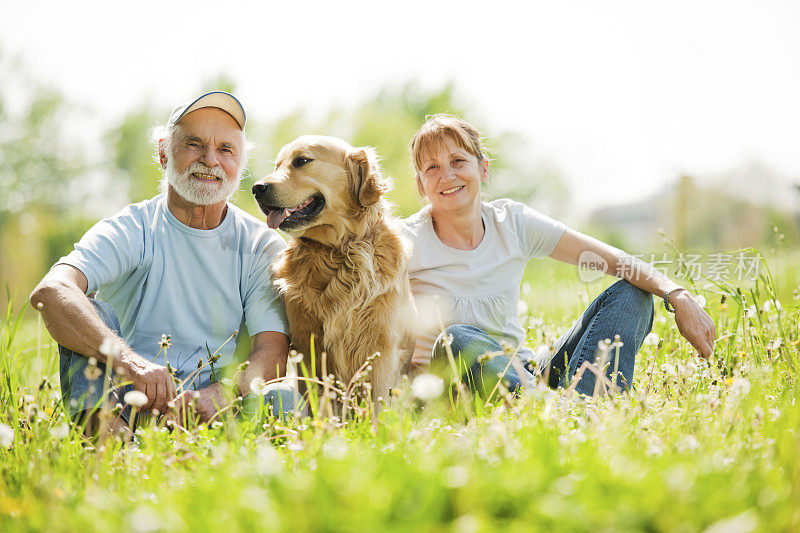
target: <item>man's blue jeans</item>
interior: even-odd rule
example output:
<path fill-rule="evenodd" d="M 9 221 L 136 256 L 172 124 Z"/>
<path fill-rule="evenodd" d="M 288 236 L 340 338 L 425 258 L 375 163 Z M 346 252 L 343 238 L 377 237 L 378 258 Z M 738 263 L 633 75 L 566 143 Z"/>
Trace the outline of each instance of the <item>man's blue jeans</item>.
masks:
<path fill-rule="evenodd" d="M 60 366 L 60 378 L 63 404 L 68 415 L 74 420 L 79 420 L 99 407 L 103 398 L 103 391 L 107 391 L 107 399 L 111 408 L 118 403 L 124 405 L 124 394 L 134 389 L 131 384 L 115 387 L 113 381 L 114 371 L 109 372 L 109 382 L 105 382 L 106 365 L 97 361 L 97 372 L 90 368 L 88 358 L 59 344 Z M 276 387 L 264 394 L 264 405 L 272 405 L 274 413 L 288 414 L 294 407 L 294 394 L 284 386 Z M 117 314 L 109 304 L 90 298 L 100 318 L 116 335 L 121 336 L 119 320 Z M 122 418 L 129 422 L 130 406 L 123 406 Z M 210 383 L 200 383 L 201 388 Z M 99 375 L 94 378 L 93 373 Z"/>
<path fill-rule="evenodd" d="M 619 351 L 617 385 L 628 390 L 632 385 L 636 356 L 646 336 L 651 330 L 654 316 L 652 295 L 621 279 L 601 293 L 588 307 L 579 319 L 557 340 L 549 367 L 541 373 L 548 376 L 548 385 L 553 388 L 567 386 L 584 361 L 594 362 L 599 342 L 619 335 L 623 344 Z M 522 388 L 522 379 L 530 383 L 533 379 L 531 363 L 526 361 L 522 377 L 510 363 L 509 357 L 503 354 L 481 360 L 481 356 L 488 352 L 503 352 L 501 345 L 485 332 L 474 326 L 457 324 L 448 327 L 437 339 L 433 352 L 434 359 L 447 357 L 444 339 L 449 336 L 452 351 L 464 373 L 462 377 L 475 390 L 489 392 L 501 374 L 512 391 Z M 595 374 L 586 370 L 576 387 L 577 392 L 587 395 L 593 395 L 595 386 Z M 608 357 L 609 362 L 607 374 L 610 378 L 615 368 L 616 350 L 610 350 Z"/>

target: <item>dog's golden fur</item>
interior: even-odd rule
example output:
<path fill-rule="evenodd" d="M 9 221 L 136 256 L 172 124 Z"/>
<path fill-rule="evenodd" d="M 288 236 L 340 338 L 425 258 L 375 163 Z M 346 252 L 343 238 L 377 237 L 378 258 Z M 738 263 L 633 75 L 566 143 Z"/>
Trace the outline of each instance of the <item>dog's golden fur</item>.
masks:
<path fill-rule="evenodd" d="M 286 231 L 295 237 L 274 267 L 277 285 L 284 298 L 294 347 L 307 357 L 312 333 L 315 340 L 317 368 L 321 362 L 320 351 L 327 351 L 327 371 L 347 384 L 367 358 L 376 352 L 381 354 L 372 364 L 371 380 L 374 397 L 388 399 L 389 389 L 399 383 L 401 366 L 407 363 L 413 343 L 412 325 L 413 305 L 407 272 L 409 251 L 390 212 L 390 205 L 381 197 L 389 188 L 388 180 L 382 175 L 374 150 L 354 147 L 336 138 L 304 136 L 283 147 L 276 160 L 274 173 L 258 183 L 270 186 L 265 195 L 256 195 L 263 210 L 266 205 L 282 207 L 299 206 L 315 195 L 324 196 L 324 208 L 314 218 Z"/>

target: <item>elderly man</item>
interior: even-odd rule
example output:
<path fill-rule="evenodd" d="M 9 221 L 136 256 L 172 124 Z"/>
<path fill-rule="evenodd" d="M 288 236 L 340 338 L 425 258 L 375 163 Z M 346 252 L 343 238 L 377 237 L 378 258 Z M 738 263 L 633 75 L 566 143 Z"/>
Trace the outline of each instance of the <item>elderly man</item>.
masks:
<path fill-rule="evenodd" d="M 46 327 L 59 344 L 61 385 L 68 411 L 75 418 L 85 414 L 102 400 L 103 382 L 99 376 L 110 356 L 114 372 L 122 372 L 129 386 L 112 391 L 112 402 L 122 402 L 125 393 L 133 389 L 143 392 L 147 399 L 142 408 L 163 413 L 182 390 L 192 391 L 200 419 L 207 420 L 230 401 L 217 375 L 221 368 L 232 363 L 236 346 L 250 339 L 248 364 L 233 384 L 241 395 L 250 393 L 250 382 L 272 379 L 285 372 L 288 344 L 286 317 L 282 302 L 272 288 L 270 262 L 286 245 L 279 235 L 262 223 L 226 201 L 238 189 L 249 146 L 244 132 L 245 112 L 238 99 L 227 93 L 215 90 L 175 109 L 157 139 L 158 157 L 164 173 L 163 194 L 128 207 L 90 228 L 70 254 L 60 259 L 31 294 L 30 303 L 41 312 Z M 184 383 L 178 389 L 167 367 Z M 86 297 L 96 291 L 98 300 Z"/>

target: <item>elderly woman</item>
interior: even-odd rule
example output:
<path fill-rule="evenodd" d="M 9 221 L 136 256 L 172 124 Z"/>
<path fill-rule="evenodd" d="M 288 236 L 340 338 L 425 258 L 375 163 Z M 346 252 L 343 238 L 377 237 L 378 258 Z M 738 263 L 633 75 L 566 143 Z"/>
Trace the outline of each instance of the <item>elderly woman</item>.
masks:
<path fill-rule="evenodd" d="M 523 271 L 529 259 L 547 257 L 575 265 L 589 257 L 604 272 L 623 278 L 601 293 L 555 344 L 551 359 L 535 362 L 553 387 L 566 385 L 585 361 L 593 362 L 600 342 L 620 336 L 623 346 L 610 350 L 607 371 L 616 384 L 626 389 L 632 384 L 636 355 L 652 325 L 654 312 L 651 294 L 663 299 L 667 310 L 673 312 L 680 332 L 704 358 L 712 354 L 716 332 L 713 321 L 686 290 L 632 256 L 572 229 L 520 203 L 505 199 L 483 202 L 480 191 L 490 178 L 489 160 L 479 131 L 461 118 L 442 114 L 431 116 L 413 137 L 411 145 L 419 193 L 430 202 L 403 223 L 414 245 L 409 270 L 421 324 L 413 359 L 416 368 L 445 357 L 448 344 L 464 372 L 464 378 L 480 391 L 490 389 L 501 374 L 513 391 L 532 381 L 534 354 L 524 345 L 525 333 L 518 319 L 518 298 Z M 595 375 L 586 371 L 575 388 L 581 394 L 592 395 L 595 389 Z M 525 365 L 513 365 L 500 343 L 512 346 Z"/>

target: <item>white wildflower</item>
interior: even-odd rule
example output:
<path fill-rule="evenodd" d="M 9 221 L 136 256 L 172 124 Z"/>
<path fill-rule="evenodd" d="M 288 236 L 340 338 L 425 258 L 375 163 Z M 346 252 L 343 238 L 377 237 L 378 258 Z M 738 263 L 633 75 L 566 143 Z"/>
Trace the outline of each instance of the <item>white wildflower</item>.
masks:
<path fill-rule="evenodd" d="M 732 380 L 731 386 L 731 392 L 741 395 L 746 395 L 750 390 L 751 385 L 749 380 L 745 378 L 737 377 Z"/>
<path fill-rule="evenodd" d="M 254 467 L 256 472 L 261 475 L 270 476 L 280 474 L 284 467 L 284 463 L 282 457 L 274 448 L 271 444 L 262 442 L 257 445 Z"/>
<path fill-rule="evenodd" d="M 644 345 L 648 346 L 652 346 L 657 345 L 660 339 L 658 335 L 654 332 L 650 332 L 645 338 L 644 341 Z"/>
<path fill-rule="evenodd" d="M 768 314 L 774 311 L 781 311 L 782 307 L 781 303 L 777 300 L 768 299 L 763 303 L 762 308 L 763 311 Z"/>
<path fill-rule="evenodd" d="M 686 437 L 677 443 L 677 448 L 682 452 L 694 450 L 700 448 L 700 443 L 697 438 L 692 435 L 687 435 Z"/>
<path fill-rule="evenodd" d="M 449 488 L 458 488 L 466 486 L 469 480 L 468 470 L 462 466 L 451 466 L 453 467 L 446 468 L 443 474 L 445 485 Z"/>
<path fill-rule="evenodd" d="M 113 358 L 117 358 L 120 354 L 120 350 L 119 343 L 110 337 L 106 337 L 102 342 L 98 350 L 102 354 L 107 357 Z"/>
<path fill-rule="evenodd" d="M 141 391 L 134 390 L 127 392 L 124 396 L 124 402 L 134 407 L 139 408 L 143 407 L 148 401 L 147 396 Z"/>
<path fill-rule="evenodd" d="M 149 533 L 159 531 L 162 527 L 162 521 L 156 512 L 152 507 L 144 505 L 140 505 L 129 514 L 127 518 L 129 529 L 137 533 Z"/>
<path fill-rule="evenodd" d="M 261 376 L 256 376 L 249 382 L 250 389 L 253 394 L 264 394 L 265 382 Z"/>
<path fill-rule="evenodd" d="M 674 366 L 668 363 L 664 363 L 660 366 L 662 371 L 670 376 L 675 377 L 677 376 L 676 369 Z"/>
<path fill-rule="evenodd" d="M 291 451 L 301 451 L 304 449 L 304 445 L 302 441 L 290 441 L 286 446 L 287 449 Z"/>
<path fill-rule="evenodd" d="M 53 439 L 58 440 L 62 440 L 68 436 L 69 432 L 69 427 L 66 423 L 62 422 L 50 428 L 50 435 Z"/>
<path fill-rule="evenodd" d="M 697 305 L 704 308 L 706 305 L 706 299 L 702 294 L 698 294 L 693 296 L 693 299 Z"/>
<path fill-rule="evenodd" d="M 527 314 L 529 307 L 528 309 L 528 304 L 524 301 L 519 299 L 518 304 L 518 314 L 522 315 Z"/>
<path fill-rule="evenodd" d="M 719 520 L 710 525 L 705 531 L 705 533 L 749 533 L 757 529 L 759 525 L 758 517 L 753 510 L 749 509 L 735 516 Z"/>
<path fill-rule="evenodd" d="M 544 366 L 544 364 L 549 363 L 552 357 L 552 351 L 549 345 L 541 345 L 536 349 L 535 356 L 535 361 L 540 362 L 540 366 Z"/>
<path fill-rule="evenodd" d="M 754 317 L 756 316 L 758 311 L 755 305 L 751 305 L 745 309 L 745 317 Z"/>
<path fill-rule="evenodd" d="M 7 449 L 10 448 L 13 443 L 14 439 L 14 430 L 9 426 L 0 422 L 0 447 Z"/>
<path fill-rule="evenodd" d="M 440 396 L 444 390 L 444 385 L 443 381 L 440 377 L 430 374 L 422 374 L 417 376 L 412 383 L 412 392 L 413 396 L 423 401 L 429 401 Z"/>
<path fill-rule="evenodd" d="M 333 437 L 324 443 L 322 447 L 322 452 L 326 457 L 339 460 L 344 458 L 348 449 L 347 443 L 343 438 L 337 437 Z"/>
<path fill-rule="evenodd" d="M 299 353 L 295 350 L 291 350 L 289 353 L 288 362 L 296 364 L 301 362 L 303 359 L 303 355 Z"/>

